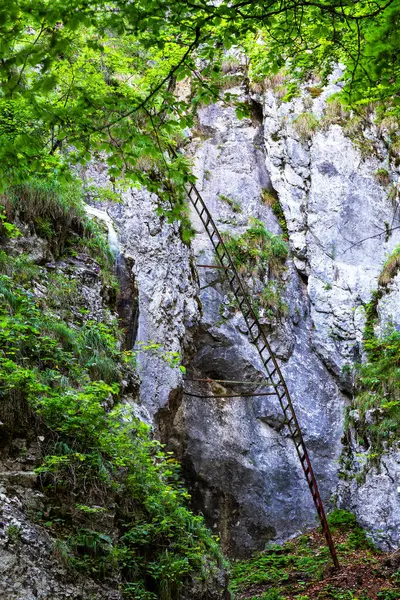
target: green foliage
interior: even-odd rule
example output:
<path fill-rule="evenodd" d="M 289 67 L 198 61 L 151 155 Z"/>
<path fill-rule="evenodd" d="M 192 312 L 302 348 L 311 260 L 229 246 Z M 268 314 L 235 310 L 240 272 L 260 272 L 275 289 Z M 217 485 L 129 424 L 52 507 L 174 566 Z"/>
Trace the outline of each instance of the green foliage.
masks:
<path fill-rule="evenodd" d="M 228 1 L 187 3 L 150 0 L 145 3 L 116 0 L 109 2 L 74 0 L 69 2 L 38 0 L 33 3 L 12 0 L 0 8 L 1 61 L 0 158 L 3 184 L 20 184 L 34 174 L 40 179 L 56 174 L 58 179 L 68 180 L 70 164 L 85 164 L 93 156 L 106 155 L 110 177 L 130 185 L 145 185 L 159 196 L 161 210 L 171 219 L 181 218 L 186 237 L 191 233 L 185 202 L 185 184 L 192 178 L 189 163 L 180 155 L 171 158 L 168 149 L 182 143 L 184 129 L 192 124 L 196 107 L 220 99 L 236 101 L 221 90 L 237 82 L 239 61 L 226 53 L 234 44 L 247 53 L 251 79 L 262 81 L 281 76 L 282 93 L 287 99 L 297 93 L 297 83 L 317 70 L 321 73 L 321 83 L 310 86 L 310 93 L 316 96 L 337 62 L 345 64 L 343 99 L 357 109 L 371 102 L 386 103 L 382 118 L 398 114 L 399 68 L 398 3 L 375 3 L 370 0 L 343 3 L 335 0 L 315 4 L 298 0 L 283 2 L 246 1 L 236 5 Z M 189 79 L 191 89 L 188 101 L 174 93 L 177 83 Z M 238 101 L 238 116 L 248 116 L 248 107 Z M 308 122 L 305 135 L 311 130 Z"/>
<path fill-rule="evenodd" d="M 15 525 L 9 525 L 5 531 L 8 542 L 12 543 L 16 543 L 20 540 L 21 536 L 21 531 L 19 526 Z"/>
<path fill-rule="evenodd" d="M 354 514 L 346 510 L 342 509 L 336 509 L 330 513 L 327 518 L 329 526 L 333 531 L 336 530 L 348 531 L 354 529 L 357 525 L 356 518 Z"/>
<path fill-rule="evenodd" d="M 388 589 L 378 592 L 377 597 L 378 600 L 398 600 L 399 594 L 399 590 L 394 589 Z"/>
<path fill-rule="evenodd" d="M 22 283 L 30 283 L 35 278 L 40 277 L 40 268 L 32 259 L 28 254 L 24 253 L 14 256 L 7 254 L 4 250 L 0 250 L 0 274 L 8 275 L 9 277 L 13 277 L 15 282 Z"/>
<path fill-rule="evenodd" d="M 400 433 L 400 333 L 395 331 L 381 338 L 373 337 L 365 341 L 365 346 L 368 353 L 368 362 L 360 366 L 357 380 L 358 393 L 355 400 L 355 407 L 359 409 L 362 425 L 358 427 L 358 433 L 362 440 L 366 434 L 372 446 L 372 452 L 381 452 L 383 442 L 390 444 L 398 440 Z M 365 422 L 366 411 L 374 409 L 374 421 Z"/>
<path fill-rule="evenodd" d="M 283 288 L 282 283 L 273 280 L 268 282 L 268 283 L 262 291 L 260 297 L 260 306 L 265 309 L 265 313 L 270 319 L 277 315 L 282 316 L 286 315 L 288 312 L 288 306 L 282 299 L 282 294 Z"/>
<path fill-rule="evenodd" d="M 294 12 L 290 12 L 285 4 L 285 15 L 278 14 L 259 30 L 257 40 L 248 35 L 245 45 L 252 61 L 250 77 L 268 77 L 286 68 L 288 89 L 293 89 L 286 97 L 290 99 L 296 91 L 296 82 L 309 81 L 311 73 L 318 73 L 322 84 L 326 83 L 336 64 L 341 63 L 345 66 L 344 87 L 341 97 L 346 104 L 356 110 L 372 103 L 379 103 L 385 115 L 399 114 L 399 104 L 397 98 L 399 87 L 399 40 L 397 35 L 400 13 L 398 3 L 372 5 L 368 0 L 357 3 L 357 7 L 349 3 L 340 6 L 334 0 L 323 5 L 310 5 L 307 9 L 301 1 L 290 5 Z M 296 10 L 301 6 L 303 13 L 301 24 L 297 22 Z M 256 19 L 258 2 L 254 2 L 250 11 Z M 312 95 L 317 94 L 319 89 L 312 85 L 308 87 Z"/>
<path fill-rule="evenodd" d="M 0 204 L 0 238 L 2 237 L 9 238 L 13 238 L 17 237 L 21 234 L 17 227 L 12 223 L 7 220 L 7 216 L 5 212 L 5 207 Z"/>
<path fill-rule="evenodd" d="M 267 271 L 275 275 L 280 275 L 285 268 L 285 263 L 288 253 L 288 248 L 281 235 L 275 235 L 269 232 L 261 221 L 251 218 L 249 227 L 243 235 L 235 236 L 225 233 L 224 240 L 227 249 L 230 254 L 235 265 L 239 270 L 247 273 L 263 277 Z"/>
<path fill-rule="evenodd" d="M 0 279 L 0 418 L 2 422 L 2 444 L 16 435 L 29 432 L 34 421 L 45 434 L 47 453 L 37 471 L 44 490 L 53 500 L 55 515 L 44 522 L 59 538 L 53 552 L 68 568 L 81 570 L 98 580 L 106 577 L 119 582 L 126 598 L 177 598 L 179 590 L 188 578 L 205 578 L 221 564 L 221 555 L 216 542 L 205 527 L 202 518 L 194 516 L 187 507 L 188 495 L 181 483 L 178 466 L 170 454 L 164 454 L 159 443 L 151 438 L 149 427 L 136 418 L 128 405 L 120 404 L 118 380 L 122 371 L 131 368 L 131 355 L 120 352 L 116 331 L 110 326 L 92 321 L 68 324 L 44 304 L 39 307 L 29 289 L 29 281 L 24 281 L 27 288 L 3 274 Z M 119 502 L 115 522 L 118 533 L 111 538 L 99 522 L 99 514 L 110 515 L 110 506 Z M 178 357 L 170 355 L 167 359 L 176 363 Z"/>
<path fill-rule="evenodd" d="M 379 277 L 378 282 L 381 287 L 386 288 L 400 270 L 400 246 L 397 246 L 390 255 L 385 262 Z"/>

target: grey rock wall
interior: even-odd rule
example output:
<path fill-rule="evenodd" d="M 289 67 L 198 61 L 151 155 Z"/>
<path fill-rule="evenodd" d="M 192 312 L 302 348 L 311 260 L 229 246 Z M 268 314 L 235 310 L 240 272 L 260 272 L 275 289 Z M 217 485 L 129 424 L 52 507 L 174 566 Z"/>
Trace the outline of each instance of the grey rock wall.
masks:
<path fill-rule="evenodd" d="M 195 327 L 198 311 L 190 259 L 190 248 L 181 241 L 178 224 L 168 224 L 165 219 L 156 214 L 157 205 L 154 198 L 144 190 L 131 190 L 123 194 L 123 205 L 110 210 L 118 227 L 125 258 L 133 265 L 132 270 L 138 290 L 138 323 L 134 349 L 137 353 L 138 372 L 141 379 L 140 400 L 142 407 L 147 413 L 147 420 L 152 421 L 159 410 L 166 406 L 171 395 L 181 388 L 182 374 L 178 364 L 174 364 L 175 353 L 182 355 L 186 347 L 190 346 L 191 330 Z M 159 346 L 153 350 L 143 349 L 154 344 Z"/>
<path fill-rule="evenodd" d="M 376 176 L 378 169 L 388 168 L 388 153 L 374 126 L 367 126 L 364 132 L 365 140 L 372 141 L 373 152 L 363 155 L 359 144 L 350 138 L 339 124 L 325 125 L 304 141 L 296 130 L 296 118 L 307 112 L 323 118 L 327 98 L 340 88 L 334 81 L 340 74 L 340 70 L 333 75 L 330 85 L 313 101 L 305 91 L 291 103 L 281 103 L 271 91 L 264 97 L 266 160 L 267 168 L 287 220 L 291 247 L 296 267 L 306 280 L 312 325 L 309 343 L 346 393 L 353 390 L 343 368 L 363 358 L 362 337 L 365 324 L 365 306 L 371 299 L 372 292 L 378 289 L 378 277 L 386 259 L 400 242 L 396 204 L 389 196 L 389 188 L 379 183 Z M 371 466 L 368 460 L 370 451 L 359 445 L 350 431 L 346 451 L 356 458 L 344 473 L 345 479 L 338 487 L 338 506 L 354 511 L 361 525 L 366 528 L 375 543 L 387 550 L 399 547 L 400 513 L 400 455 L 396 447 L 383 453 L 378 465 Z M 390 328 L 398 329 L 400 320 L 399 279 L 397 274 L 379 301 L 376 334 L 383 335 Z M 399 174 L 392 170 L 389 177 L 398 184 Z"/>
<path fill-rule="evenodd" d="M 227 551 L 236 556 L 243 556 L 255 549 L 262 549 L 267 541 L 284 539 L 315 524 L 314 508 L 292 443 L 282 425 L 282 416 L 277 401 L 266 396 L 229 399 L 184 397 L 172 425 L 169 442 L 183 462 L 196 506 L 201 509 L 220 536 Z M 311 346 L 312 321 L 306 287 L 293 264 L 289 259 L 284 298 L 289 307 L 288 316 L 274 323 L 264 322 L 273 346 L 282 363 L 283 370 L 299 416 L 324 497 L 327 502 L 337 483 L 337 460 L 340 454 L 344 400 L 337 384 Z M 246 119 L 239 122 L 233 109 L 216 104 L 199 112 L 200 126 L 209 133 L 208 139 L 193 138 L 190 150 L 193 157 L 199 188 L 221 231 L 237 234 L 245 231 L 251 216 L 261 220 L 272 233 L 281 231 L 272 210 L 262 201 L 262 191 L 272 186 L 265 164 L 263 131 L 260 123 Z M 201 316 L 195 341 L 197 352 L 189 365 L 188 378 L 259 381 L 265 376 L 255 347 L 249 341 L 243 319 L 239 313 L 229 308 L 229 288 L 221 282 L 219 270 L 199 269 Z M 234 394 L 254 390 L 265 391 L 265 387 L 233 385 L 222 387 L 187 381 L 184 388 L 191 393 L 211 395 L 218 393 Z M 211 243 L 193 214 L 193 220 L 198 232 L 192 245 L 196 264 L 215 264 Z M 240 205 L 240 212 L 226 201 L 225 196 Z M 255 301 L 267 279 L 253 292 Z"/>
<path fill-rule="evenodd" d="M 373 128 L 366 133 L 380 147 L 376 155 L 365 156 L 340 124 L 327 124 L 305 138 L 298 130 L 295 119 L 307 112 L 323 118 L 327 98 L 341 87 L 335 83 L 339 70 L 320 96 L 313 99 L 306 93 L 285 104 L 271 91 L 255 99 L 263 104 L 263 123 L 254 118 L 238 121 L 233 108 L 217 104 L 199 110 L 199 132 L 194 131 L 187 152 L 192 157 L 198 186 L 221 231 L 237 234 L 245 232 L 251 216 L 261 220 L 272 233 L 281 232 L 276 217 L 262 198 L 264 189 L 276 192 L 287 223 L 291 253 L 284 278 L 283 300 L 288 304 L 288 314 L 278 320 L 261 317 L 288 384 L 326 503 L 335 498 L 340 505 L 355 511 L 360 521 L 383 547 L 396 547 L 400 525 L 398 455 L 394 449 L 383 457 L 381 466 L 369 470 L 363 484 L 353 479 L 337 485 L 344 424 L 344 409 L 351 402 L 352 384 L 345 367 L 361 359 L 365 311 L 385 259 L 400 242 L 396 212 L 385 187 L 378 182 L 374 173 L 387 165 L 387 155 Z M 215 264 L 212 248 L 195 213 L 192 218 L 197 232 L 191 249 L 182 243 L 178 228 L 155 215 L 155 200 L 143 190 L 124 193 L 124 206 L 112 209 L 128 260 L 132 262 L 138 289 L 138 328 L 136 344 L 157 342 L 164 352 L 182 353 L 187 369 L 186 377 L 156 352 L 139 352 L 138 362 L 141 379 L 141 415 L 157 425 L 159 433 L 181 460 L 195 507 L 202 511 L 230 554 L 240 556 L 263 547 L 266 541 L 287 538 L 315 524 L 314 509 L 278 406 L 268 395 L 250 399 L 239 394 L 258 389 L 248 385 L 199 382 L 193 379 L 261 381 L 264 376 L 260 360 L 248 337 L 243 319 L 233 306 L 229 292 L 217 269 L 194 268 L 196 264 Z M 400 321 L 398 276 L 378 303 L 380 332 Z M 269 279 L 251 282 L 255 300 Z M 238 398 L 216 398 L 224 394 L 236 394 Z M 353 438 L 353 451 L 362 455 Z M 183 392 L 211 397 L 197 398 Z"/>

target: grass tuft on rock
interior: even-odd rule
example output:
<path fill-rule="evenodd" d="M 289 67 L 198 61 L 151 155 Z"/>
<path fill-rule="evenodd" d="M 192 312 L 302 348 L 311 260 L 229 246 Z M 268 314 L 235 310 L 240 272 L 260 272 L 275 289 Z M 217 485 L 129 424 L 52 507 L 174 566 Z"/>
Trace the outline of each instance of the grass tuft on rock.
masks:
<path fill-rule="evenodd" d="M 387 287 L 400 270 L 400 246 L 397 246 L 385 262 L 381 272 L 379 276 L 378 282 L 381 287 Z"/>
<path fill-rule="evenodd" d="M 302 141 L 305 142 L 311 139 L 313 135 L 317 130 L 319 126 L 319 122 L 317 118 L 311 113 L 307 112 L 303 112 L 296 118 L 292 121 L 292 125 Z"/>
<path fill-rule="evenodd" d="M 224 241 L 236 267 L 242 272 L 263 277 L 266 271 L 276 276 L 282 274 L 285 268 L 285 264 L 288 254 L 288 247 L 281 235 L 276 235 L 267 230 L 264 224 L 256 218 L 250 218 L 250 227 L 241 235 L 236 236 L 226 233 L 224 235 Z"/>

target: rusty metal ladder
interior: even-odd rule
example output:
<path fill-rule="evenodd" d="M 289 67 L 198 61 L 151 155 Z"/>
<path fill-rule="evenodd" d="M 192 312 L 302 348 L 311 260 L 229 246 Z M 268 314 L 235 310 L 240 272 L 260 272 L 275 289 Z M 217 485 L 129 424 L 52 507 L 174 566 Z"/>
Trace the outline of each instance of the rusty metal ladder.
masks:
<path fill-rule="evenodd" d="M 245 320 L 252 341 L 257 348 L 267 374 L 267 378 L 270 382 L 277 396 L 285 418 L 285 424 L 288 428 L 293 441 L 311 493 L 333 561 L 335 568 L 339 568 L 339 563 L 316 480 L 289 392 L 279 366 L 253 308 L 240 277 L 226 248 L 216 225 L 203 199 L 194 184 L 188 184 L 188 196 L 194 207 L 211 241 L 218 259 Z"/>

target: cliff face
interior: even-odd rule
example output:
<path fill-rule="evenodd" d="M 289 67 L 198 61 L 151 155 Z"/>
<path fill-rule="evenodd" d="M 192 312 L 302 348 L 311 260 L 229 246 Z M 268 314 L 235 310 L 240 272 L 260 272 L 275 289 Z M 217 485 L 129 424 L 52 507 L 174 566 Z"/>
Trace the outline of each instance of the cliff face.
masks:
<path fill-rule="evenodd" d="M 332 104 L 326 103 L 327 98 L 340 88 L 332 82 L 314 101 L 307 92 L 291 103 L 279 103 L 271 91 L 264 99 L 264 120 L 266 164 L 286 218 L 291 246 L 297 268 L 307 282 L 307 294 L 313 326 L 310 331 L 309 346 L 331 373 L 331 380 L 336 381 L 347 396 L 352 394 L 351 367 L 363 357 L 363 334 L 366 323 L 366 309 L 379 285 L 379 276 L 385 261 L 399 244 L 398 211 L 395 192 L 399 176 L 390 161 L 386 132 L 369 123 L 353 134 L 350 115 L 342 115 L 339 109 L 332 119 Z M 377 464 L 371 466 L 368 456 L 374 452 L 367 438 L 363 443 L 357 442 L 354 430 L 350 426 L 347 430 L 345 453 L 352 460 L 342 470 L 339 491 L 332 486 L 332 492 L 337 498 L 339 505 L 355 512 L 360 523 L 381 547 L 390 550 L 399 546 L 400 498 L 397 484 L 399 480 L 399 456 L 396 448 L 382 452 Z M 375 333 L 378 338 L 399 327 L 400 311 L 397 274 L 377 300 Z M 307 111 L 319 117 L 323 127 L 318 131 L 309 133 L 309 139 L 303 140 L 296 125 Z M 339 72 L 332 77 L 333 82 L 339 76 Z"/>
<path fill-rule="evenodd" d="M 396 221 L 396 207 L 375 174 L 388 165 L 388 152 L 376 128 L 366 127 L 361 138 L 376 150 L 367 154 L 359 139 L 351 139 L 342 113 L 325 102 L 339 88 L 333 82 L 313 99 L 305 89 L 299 98 L 283 104 L 272 90 L 255 97 L 253 119 L 238 120 L 233 109 L 219 104 L 202 109 L 187 152 L 192 156 L 199 188 L 221 231 L 237 237 L 246 233 L 250 218 L 255 218 L 274 234 L 282 233 L 280 222 L 287 231 L 290 252 L 271 311 L 260 306 L 260 315 L 288 382 L 325 502 L 333 501 L 356 512 L 359 521 L 384 548 L 397 547 L 400 511 L 398 490 L 398 454 L 392 449 L 381 457 L 378 466 L 366 466 L 364 484 L 355 478 L 360 460 L 338 478 L 343 440 L 347 453 L 368 455 L 368 447 L 360 447 L 343 420 L 353 394 L 351 366 L 362 358 L 366 307 L 378 285 L 378 277 L 385 259 L 400 242 Z M 201 509 L 231 555 L 242 555 L 263 547 L 267 539 L 284 539 L 315 523 L 314 509 L 291 442 L 284 431 L 279 407 L 267 396 L 225 399 L 211 396 L 254 391 L 250 383 L 263 380 L 262 366 L 218 270 L 195 266 L 215 264 L 212 248 L 194 213 L 193 219 L 197 232 L 190 249 L 181 242 L 178 229 L 154 215 L 151 198 L 144 192 L 125 193 L 123 208 L 113 209 L 139 288 L 138 342 L 158 342 L 167 351 L 183 353 L 186 375 L 155 353 L 144 352 L 141 360 L 141 403 L 155 421 L 162 438 L 181 459 L 196 508 Z M 377 332 L 400 322 L 397 275 L 379 301 Z M 247 279 L 256 301 L 275 276 L 267 272 Z M 210 378 L 214 380 L 246 381 L 250 384 L 209 384 L 195 380 Z M 185 391 L 205 397 L 201 398 L 185 395 Z M 320 121 L 317 129 L 310 114 Z"/>
<path fill-rule="evenodd" d="M 185 151 L 193 160 L 198 187 L 235 257 L 262 323 L 281 364 L 299 418 L 325 502 L 355 511 L 360 523 L 383 549 L 398 548 L 400 524 L 400 455 L 396 445 L 383 444 L 377 457 L 364 422 L 376 423 L 381 413 L 370 409 L 364 417 L 353 407 L 353 365 L 366 357 L 363 343 L 368 307 L 375 296 L 373 329 L 377 339 L 400 327 L 400 276 L 396 270 L 382 288 L 380 277 L 385 260 L 400 243 L 396 202 L 387 179 L 396 184 L 399 176 L 390 168 L 385 133 L 370 125 L 352 129 L 340 109 L 325 102 L 337 88 L 333 82 L 314 98 L 305 89 L 299 97 L 285 104 L 272 89 L 253 98 L 252 118 L 238 120 L 232 107 L 218 104 L 200 109 L 198 127 L 192 131 Z M 262 365 L 226 283 L 222 280 L 210 242 L 194 212 L 191 217 L 197 233 L 190 246 L 182 242 L 178 226 L 157 215 L 155 199 L 145 191 L 131 190 L 123 193 L 123 204 L 107 208 L 118 230 L 123 258 L 118 275 L 124 283 L 121 312 L 130 342 L 138 352 L 137 365 L 141 380 L 138 398 L 134 382 L 120 382 L 127 389 L 125 399 L 180 459 L 195 509 L 201 511 L 231 556 L 244 556 L 263 547 L 268 540 L 282 540 L 315 525 L 314 507 L 292 444 L 283 425 L 283 417 L 273 397 L 245 395 L 266 389 Z M 54 543 L 50 530 L 30 515 L 47 511 L 45 498 L 36 488 L 33 467 L 40 459 L 40 438 L 27 436 L 23 426 L 16 439 L 1 455 L 0 494 L 3 527 L 0 531 L 0 568 L 6 573 L 0 591 L 16 598 L 55 597 L 119 597 L 114 584 L 108 589 L 72 579 L 62 565 L 53 569 Z M 56 263 L 45 241 L 27 229 L 9 252 L 27 252 L 42 270 L 34 285 L 34 296 L 45 299 L 51 292 L 49 274 L 57 270 L 81 291 L 69 308 L 96 322 L 109 322 L 108 292 L 99 278 L 97 262 L 84 253 Z M 239 251 L 256 236 L 279 241 L 279 252 L 262 268 L 254 267 L 249 250 L 250 271 Z M 108 185 L 104 168 L 91 165 L 85 176 L 99 185 Z M 225 583 L 212 582 L 213 590 L 189 590 L 189 597 L 220 596 Z M 242 89 L 231 90 L 244 98 Z M 186 372 L 179 368 L 182 356 Z"/>

